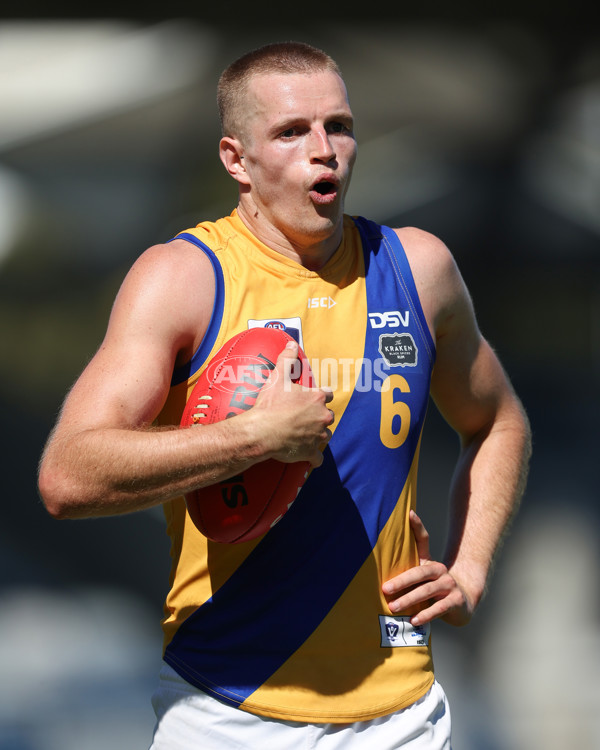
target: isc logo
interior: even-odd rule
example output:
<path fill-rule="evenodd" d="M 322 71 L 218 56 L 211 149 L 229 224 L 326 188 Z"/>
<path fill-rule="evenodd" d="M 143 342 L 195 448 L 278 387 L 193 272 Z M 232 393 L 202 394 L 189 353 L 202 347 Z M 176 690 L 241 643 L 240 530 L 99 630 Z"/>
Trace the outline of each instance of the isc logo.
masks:
<path fill-rule="evenodd" d="M 329 309 L 337 303 L 330 297 L 318 297 L 308 298 L 308 308 L 324 308 Z"/>
<path fill-rule="evenodd" d="M 369 318 L 372 328 L 376 328 L 389 327 L 396 328 L 400 326 L 408 327 L 409 323 L 409 310 L 403 312 L 399 311 L 388 311 L 381 313 L 369 313 Z"/>

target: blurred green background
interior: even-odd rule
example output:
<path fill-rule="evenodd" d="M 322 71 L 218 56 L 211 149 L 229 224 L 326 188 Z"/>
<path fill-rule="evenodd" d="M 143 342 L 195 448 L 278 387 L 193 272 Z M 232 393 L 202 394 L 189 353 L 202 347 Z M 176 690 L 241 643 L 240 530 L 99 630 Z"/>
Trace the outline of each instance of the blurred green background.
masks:
<path fill-rule="evenodd" d="M 346 211 L 396 226 L 415 225 L 439 235 L 452 249 L 472 293 L 482 329 L 500 355 L 530 415 L 534 431 L 534 456 L 529 487 L 520 515 L 503 550 L 489 594 L 472 625 L 458 632 L 438 622 L 434 628 L 434 658 L 453 710 L 455 750 L 562 750 L 600 747 L 600 687 L 595 674 L 600 658 L 598 451 L 600 344 L 600 39 L 598 23 L 579 18 L 575 5 L 559 14 L 533 7 L 529 18 L 479 18 L 467 10 L 445 18 L 401 9 L 350 13 L 316 6 L 294 18 L 292 9 L 271 9 L 272 23 L 260 22 L 260 7 L 239 11 L 226 7 L 195 19 L 0 18 L 0 397 L 3 427 L 3 519 L 0 535 L 0 750 L 86 750 L 147 748 L 153 727 L 150 699 L 160 659 L 160 616 L 168 581 L 168 547 L 160 511 L 113 519 L 58 523 L 48 518 L 37 497 L 35 478 L 38 458 L 66 391 L 100 343 L 114 296 L 130 264 L 145 248 L 205 219 L 214 219 L 232 209 L 237 193 L 219 162 L 215 83 L 222 68 L 238 55 L 265 42 L 298 38 L 326 49 L 343 68 L 357 122 L 359 157 Z M 447 485 L 458 446 L 432 407 L 424 441 L 419 506 L 438 552 L 444 537 Z"/>

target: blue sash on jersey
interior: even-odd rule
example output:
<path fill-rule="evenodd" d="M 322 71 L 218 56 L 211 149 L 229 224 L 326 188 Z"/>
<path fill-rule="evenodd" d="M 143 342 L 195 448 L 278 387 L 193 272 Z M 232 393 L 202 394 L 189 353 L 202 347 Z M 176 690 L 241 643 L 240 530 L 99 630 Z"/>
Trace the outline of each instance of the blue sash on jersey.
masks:
<path fill-rule="evenodd" d="M 434 349 L 403 248 L 393 231 L 358 217 L 365 259 L 367 308 L 377 312 L 410 310 L 409 331 L 418 353 L 418 362 L 410 366 L 411 380 L 410 393 L 404 394 L 412 415 L 410 432 L 402 447 L 391 450 L 381 442 L 379 432 L 380 393 L 373 388 L 355 389 L 326 449 L 322 466 L 312 471 L 300 497 L 282 519 L 259 543 L 229 579 L 181 625 L 165 651 L 165 661 L 194 685 L 237 707 L 252 694 L 303 644 L 324 619 L 370 555 L 380 533 L 395 508 L 413 462 L 427 408 Z M 373 378 L 373 363 L 376 359 L 387 374 L 401 368 L 383 364 L 381 330 L 368 325 L 364 349 L 365 362 L 357 383 Z"/>

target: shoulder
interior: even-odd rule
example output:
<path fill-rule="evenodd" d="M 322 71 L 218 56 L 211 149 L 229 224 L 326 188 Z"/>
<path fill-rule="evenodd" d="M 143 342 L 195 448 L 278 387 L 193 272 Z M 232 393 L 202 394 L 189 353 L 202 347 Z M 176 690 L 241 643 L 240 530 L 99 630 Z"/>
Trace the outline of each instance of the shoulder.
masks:
<path fill-rule="evenodd" d="M 422 307 L 435 339 L 441 336 L 449 320 L 454 319 L 459 312 L 469 317 L 473 314 L 470 296 L 452 252 L 440 238 L 426 231 L 413 227 L 394 228 L 405 251 L 415 282 Z"/>
<path fill-rule="evenodd" d="M 126 330 L 155 334 L 157 338 L 170 339 L 175 347 L 185 356 L 198 345 L 203 336 L 211 316 L 214 302 L 215 288 L 214 274 L 210 260 L 199 248 L 183 240 L 175 240 L 168 243 L 151 246 L 138 257 L 129 270 L 117 295 L 110 320 L 108 335 L 114 330 L 118 332 Z"/>
<path fill-rule="evenodd" d="M 438 283 L 450 280 L 458 271 L 457 265 L 450 250 L 443 241 L 436 236 L 426 231 L 412 227 L 394 228 L 394 230 L 403 246 L 417 284 L 427 289 Z"/>
<path fill-rule="evenodd" d="M 154 245 L 143 252 L 132 265 L 124 281 L 117 298 L 118 303 L 123 297 L 130 305 L 134 302 L 143 307 L 145 302 L 153 306 L 158 316 L 168 311 L 163 307 L 168 306 L 171 316 L 184 307 L 194 308 L 205 303 L 209 297 L 211 304 L 214 293 L 214 277 L 210 260 L 200 249 L 184 240 L 176 240 L 170 243 Z"/>
<path fill-rule="evenodd" d="M 145 250 L 134 262 L 128 275 L 132 279 L 142 278 L 146 280 L 153 277 L 167 285 L 172 284 L 184 286 L 193 281 L 195 275 L 203 276 L 205 272 L 211 268 L 210 261 L 205 253 L 198 247 L 183 239 L 176 239 L 167 243 L 154 245 Z"/>

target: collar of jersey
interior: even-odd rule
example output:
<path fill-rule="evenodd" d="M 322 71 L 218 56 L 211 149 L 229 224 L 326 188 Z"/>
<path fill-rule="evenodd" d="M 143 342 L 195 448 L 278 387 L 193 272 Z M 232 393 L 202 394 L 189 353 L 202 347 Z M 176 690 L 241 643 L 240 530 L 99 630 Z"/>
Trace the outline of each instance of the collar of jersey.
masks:
<path fill-rule="evenodd" d="M 263 264 L 280 274 L 290 275 L 304 279 L 321 278 L 333 283 L 341 283 L 354 270 L 357 262 L 356 244 L 357 232 L 350 217 L 344 215 L 344 230 L 342 242 L 324 267 L 318 271 L 314 271 L 304 268 L 301 264 L 266 245 L 253 234 L 240 218 L 235 209 L 229 218 L 231 223 L 231 230 L 230 239 L 237 235 L 242 235 L 248 242 L 249 253 L 253 256 L 256 262 Z"/>

